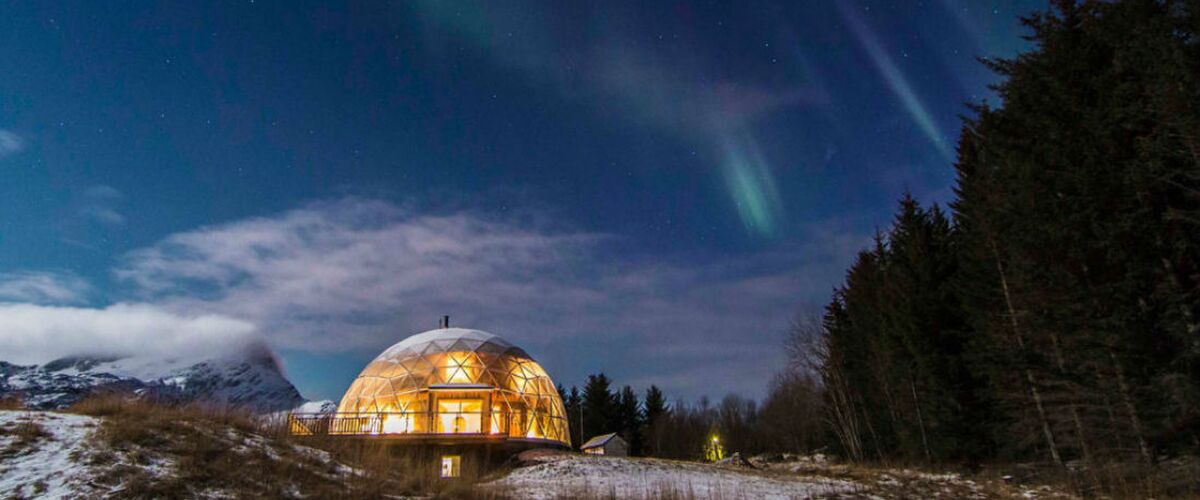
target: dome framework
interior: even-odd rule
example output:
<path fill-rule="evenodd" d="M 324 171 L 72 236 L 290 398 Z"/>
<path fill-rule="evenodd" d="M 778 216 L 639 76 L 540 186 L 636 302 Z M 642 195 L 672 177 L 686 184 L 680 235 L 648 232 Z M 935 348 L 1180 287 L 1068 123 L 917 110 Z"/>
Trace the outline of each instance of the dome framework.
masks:
<path fill-rule="evenodd" d="M 292 415 L 291 427 L 294 434 L 364 435 L 403 438 L 471 439 L 476 438 L 547 442 L 559 445 L 570 445 L 564 406 L 553 382 L 539 364 L 523 350 L 490 333 L 463 328 L 441 328 L 412 336 L 387 349 L 366 366 L 343 396 L 336 413 L 321 420 L 307 420 L 302 416 Z"/>

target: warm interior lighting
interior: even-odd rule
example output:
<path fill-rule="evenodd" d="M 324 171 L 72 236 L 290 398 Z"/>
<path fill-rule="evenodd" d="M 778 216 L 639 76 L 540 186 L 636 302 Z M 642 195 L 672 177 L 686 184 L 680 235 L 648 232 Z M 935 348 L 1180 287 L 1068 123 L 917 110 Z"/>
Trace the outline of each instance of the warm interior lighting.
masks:
<path fill-rule="evenodd" d="M 502 433 L 500 423 L 501 418 L 501 413 L 503 409 L 499 406 L 494 405 L 492 409 L 491 420 L 490 432 L 493 434 L 498 434 Z"/>
<path fill-rule="evenodd" d="M 545 438 L 538 424 L 537 418 L 538 416 L 536 412 L 531 411 L 529 414 L 529 429 L 525 437 L 532 438 Z"/>
<path fill-rule="evenodd" d="M 437 408 L 437 420 L 438 426 L 437 433 L 482 433 L 482 399 L 443 399 L 438 401 Z"/>
<path fill-rule="evenodd" d="M 411 414 L 405 414 L 399 415 L 393 414 L 383 415 L 382 426 L 382 433 L 387 434 L 400 434 L 412 432 L 413 419 Z"/>
<path fill-rule="evenodd" d="M 446 368 L 446 383 L 455 384 L 465 384 L 474 382 L 471 375 L 471 370 L 473 366 L 468 354 L 464 353 L 451 353 L 447 355 L 449 364 Z"/>
<path fill-rule="evenodd" d="M 452 478 L 460 476 L 460 456 L 456 455 L 448 455 L 442 457 L 441 464 L 441 478 Z"/>

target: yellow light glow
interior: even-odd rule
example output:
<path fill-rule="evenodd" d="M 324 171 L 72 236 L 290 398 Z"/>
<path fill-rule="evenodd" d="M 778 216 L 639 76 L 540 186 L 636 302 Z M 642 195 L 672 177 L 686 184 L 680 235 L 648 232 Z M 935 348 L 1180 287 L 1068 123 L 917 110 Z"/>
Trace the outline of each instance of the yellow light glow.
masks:
<path fill-rule="evenodd" d="M 544 436 L 540 429 L 540 427 L 537 422 L 537 413 L 531 411 L 529 417 L 530 421 L 529 425 L 529 429 L 525 437 L 532 438 L 543 438 Z"/>
<path fill-rule="evenodd" d="M 468 355 L 464 353 L 449 353 L 447 357 L 449 361 L 449 366 L 445 368 L 447 375 L 445 378 L 447 383 L 472 383 L 471 371 L 472 365 L 471 361 Z"/>
<path fill-rule="evenodd" d="M 405 414 L 403 415 L 384 415 L 382 422 L 382 434 L 400 434 L 412 432 L 412 415 Z"/>
<path fill-rule="evenodd" d="M 482 433 L 482 401 L 478 399 L 446 399 L 438 402 L 437 420 L 439 428 L 438 433 Z"/>
<path fill-rule="evenodd" d="M 362 420 L 360 432 L 364 434 L 369 434 L 373 435 L 379 433 L 379 429 L 377 425 L 379 419 L 375 418 L 368 418 Z"/>
<path fill-rule="evenodd" d="M 454 455 L 451 455 L 442 457 L 441 474 L 441 478 L 449 478 L 458 477 L 460 473 L 460 456 Z"/>

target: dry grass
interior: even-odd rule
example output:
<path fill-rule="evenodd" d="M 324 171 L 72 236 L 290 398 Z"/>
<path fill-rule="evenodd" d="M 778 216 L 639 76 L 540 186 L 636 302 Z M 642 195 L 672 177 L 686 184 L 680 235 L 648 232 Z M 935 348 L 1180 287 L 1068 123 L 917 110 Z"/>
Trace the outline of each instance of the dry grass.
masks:
<path fill-rule="evenodd" d="M 25 408 L 22 400 L 19 396 L 11 395 L 10 396 L 0 397 L 0 410 L 21 410 Z"/>
<path fill-rule="evenodd" d="M 454 481 L 440 481 L 427 472 L 433 461 L 405 450 L 369 440 L 291 437 L 278 419 L 267 419 L 234 409 L 194 405 L 178 406 L 162 405 L 117 395 L 91 397 L 73 406 L 66 411 L 103 418 L 96 432 L 97 444 L 81 460 L 106 472 L 95 480 L 114 490 L 117 498 L 167 498 L 190 497 L 224 493 L 236 497 L 271 498 L 300 496 L 322 498 L 379 498 L 387 496 L 430 495 L 439 498 L 501 498 L 495 493 L 476 490 L 477 471 L 464 470 L 464 477 Z"/>
<path fill-rule="evenodd" d="M 321 457 L 261 436 L 256 421 L 251 414 L 234 409 L 193 405 L 165 406 L 116 395 L 107 395 L 86 399 L 67 411 L 104 418 L 96 433 L 97 441 L 85 460 L 105 471 L 96 481 L 113 489 L 118 498 L 173 498 L 201 496 L 217 492 L 228 492 L 237 497 L 287 497 L 299 495 L 322 497 L 360 496 L 360 491 L 345 480 L 348 471 Z"/>
<path fill-rule="evenodd" d="M 21 419 L 8 426 L 0 428 L 0 436 L 10 436 L 14 438 L 7 446 L 0 450 L 0 459 L 3 459 L 23 454 L 34 448 L 39 442 L 51 436 L 39 423 L 26 419 Z"/>
<path fill-rule="evenodd" d="M 1076 466 L 1068 469 L 1050 464 L 1024 464 L 995 468 L 984 473 L 990 476 L 1007 476 L 1018 482 L 1044 484 L 1086 498 L 1138 499 L 1151 498 L 1200 498 L 1200 460 L 1194 457 L 1161 460 L 1155 465 L 1125 462 L 1112 462 L 1087 466 Z"/>
<path fill-rule="evenodd" d="M 979 471 L 953 470 L 952 466 L 931 467 L 908 464 L 846 464 L 829 467 L 821 474 L 827 477 L 845 479 L 869 485 L 869 493 L 888 498 L 916 498 L 929 496 L 945 486 L 943 482 L 932 478 L 954 471 L 963 480 L 973 482 L 977 487 L 976 492 L 987 498 L 1107 498 L 1115 500 L 1157 498 L 1200 498 L 1200 460 L 1189 457 L 1162 461 L 1153 466 L 1138 463 L 1114 462 L 1086 467 L 1076 466 L 1069 469 L 1051 464 L 1022 464 L 992 465 Z M 951 488 L 956 491 L 962 486 L 951 484 Z"/>
<path fill-rule="evenodd" d="M 814 462 L 756 462 L 756 465 L 764 466 L 778 470 L 791 470 L 793 474 L 807 475 L 845 481 L 859 485 L 857 489 L 839 496 L 852 498 L 867 497 L 893 499 L 922 498 L 983 498 L 1012 499 L 1023 498 L 1058 499 L 1077 498 L 1069 489 L 1042 478 L 1023 478 L 1019 480 L 1005 480 L 1004 475 L 995 471 L 974 472 L 948 465 L 934 466 L 897 462 L 878 463 Z"/>

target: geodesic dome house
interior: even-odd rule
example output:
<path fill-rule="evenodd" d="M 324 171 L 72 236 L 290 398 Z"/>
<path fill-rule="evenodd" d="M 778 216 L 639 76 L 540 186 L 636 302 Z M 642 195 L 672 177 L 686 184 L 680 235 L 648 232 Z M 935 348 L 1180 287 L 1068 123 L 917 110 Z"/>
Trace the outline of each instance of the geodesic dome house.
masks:
<path fill-rule="evenodd" d="M 553 382 L 539 364 L 527 352 L 497 336 L 480 330 L 444 327 L 408 337 L 384 351 L 365 367 L 344 395 L 335 414 L 312 418 L 293 414 L 290 425 L 294 434 L 317 434 L 384 437 L 446 443 L 514 441 L 553 446 L 569 446 L 569 435 L 564 406 Z"/>

